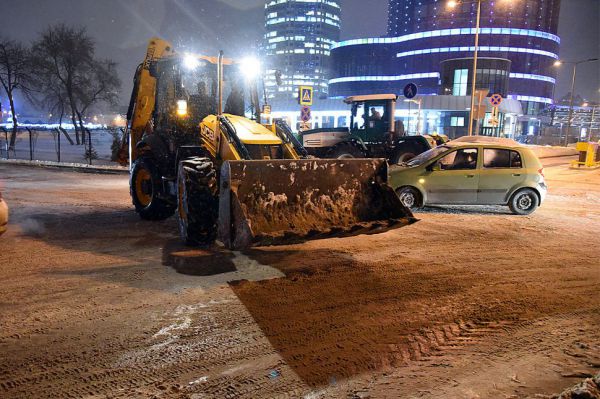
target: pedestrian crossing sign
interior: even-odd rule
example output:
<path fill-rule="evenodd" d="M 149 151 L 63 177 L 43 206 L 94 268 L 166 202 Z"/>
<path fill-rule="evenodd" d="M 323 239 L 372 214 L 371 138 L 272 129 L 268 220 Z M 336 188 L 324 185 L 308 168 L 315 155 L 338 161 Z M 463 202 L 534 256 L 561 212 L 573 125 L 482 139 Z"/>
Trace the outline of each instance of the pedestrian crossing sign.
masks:
<path fill-rule="evenodd" d="M 309 106 L 313 105 L 313 87 L 307 86 L 301 86 L 299 89 L 299 103 L 300 105 Z"/>

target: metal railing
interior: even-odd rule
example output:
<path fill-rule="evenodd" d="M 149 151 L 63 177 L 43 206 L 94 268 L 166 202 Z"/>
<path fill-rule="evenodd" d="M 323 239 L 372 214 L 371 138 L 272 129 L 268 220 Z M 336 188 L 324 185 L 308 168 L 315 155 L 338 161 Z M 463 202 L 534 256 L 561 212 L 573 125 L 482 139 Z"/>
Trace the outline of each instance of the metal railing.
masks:
<path fill-rule="evenodd" d="M 123 135 L 122 129 L 111 128 L 99 129 L 87 129 L 77 137 L 74 130 L 69 130 L 62 128 L 53 128 L 24 126 L 18 128 L 13 148 L 10 144 L 12 133 L 10 128 L 0 127 L 0 158 L 36 161 L 49 161 L 69 163 L 83 163 L 91 165 L 115 165 L 116 157 Z"/>

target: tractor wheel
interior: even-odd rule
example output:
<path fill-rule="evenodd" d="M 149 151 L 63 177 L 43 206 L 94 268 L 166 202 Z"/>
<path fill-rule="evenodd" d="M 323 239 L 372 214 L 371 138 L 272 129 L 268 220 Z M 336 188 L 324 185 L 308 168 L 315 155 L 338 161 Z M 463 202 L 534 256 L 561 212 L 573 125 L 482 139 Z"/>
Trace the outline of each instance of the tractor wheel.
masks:
<path fill-rule="evenodd" d="M 415 157 L 415 153 L 412 150 L 409 149 L 405 150 L 399 150 L 392 156 L 390 160 L 390 164 L 395 165 L 397 165 L 405 163 L 409 161 Z"/>
<path fill-rule="evenodd" d="M 326 158 L 335 159 L 343 159 L 362 158 L 367 157 L 363 150 L 356 145 L 350 142 L 345 142 L 336 145 L 328 152 Z"/>
<path fill-rule="evenodd" d="M 217 173 L 213 163 L 209 158 L 193 157 L 180 162 L 178 170 L 178 207 L 177 212 L 179 228 L 181 237 L 187 245 L 197 246 L 199 245 L 206 246 L 211 244 L 215 241 L 217 232 L 218 206 L 218 184 Z"/>
<path fill-rule="evenodd" d="M 136 159 L 133 164 L 130 179 L 130 194 L 137 213 L 139 214 L 142 219 L 149 220 L 163 220 L 173 215 L 175 210 L 174 206 L 160 196 L 163 190 L 162 181 L 162 177 L 152 158 L 146 157 Z"/>

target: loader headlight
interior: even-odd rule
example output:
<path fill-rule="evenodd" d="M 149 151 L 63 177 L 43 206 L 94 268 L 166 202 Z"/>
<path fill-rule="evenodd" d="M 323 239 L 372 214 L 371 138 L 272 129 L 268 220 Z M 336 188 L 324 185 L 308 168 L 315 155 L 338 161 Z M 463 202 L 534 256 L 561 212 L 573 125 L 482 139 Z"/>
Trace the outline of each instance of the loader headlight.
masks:
<path fill-rule="evenodd" d="M 258 59 L 251 57 L 243 59 L 240 66 L 243 73 L 247 80 L 252 80 L 256 79 L 260 75 L 261 71 L 261 64 Z"/>
<path fill-rule="evenodd" d="M 187 115 L 188 111 L 188 105 L 186 100 L 178 100 L 177 103 L 177 115 L 182 117 Z"/>

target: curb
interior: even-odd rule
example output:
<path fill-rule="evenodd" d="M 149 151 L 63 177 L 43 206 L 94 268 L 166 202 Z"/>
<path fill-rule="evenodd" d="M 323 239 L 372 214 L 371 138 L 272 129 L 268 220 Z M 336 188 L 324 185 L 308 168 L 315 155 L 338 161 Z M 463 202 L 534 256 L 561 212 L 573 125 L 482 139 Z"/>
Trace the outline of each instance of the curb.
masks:
<path fill-rule="evenodd" d="M 4 158 L 0 158 L 0 165 L 9 165 L 33 167 L 47 168 L 60 169 L 80 172 L 85 173 L 116 174 L 129 174 L 129 170 L 127 168 L 118 166 L 105 166 L 97 165 L 99 166 L 75 163 L 61 163 L 50 161 L 39 161 L 17 160 L 8 159 Z"/>

